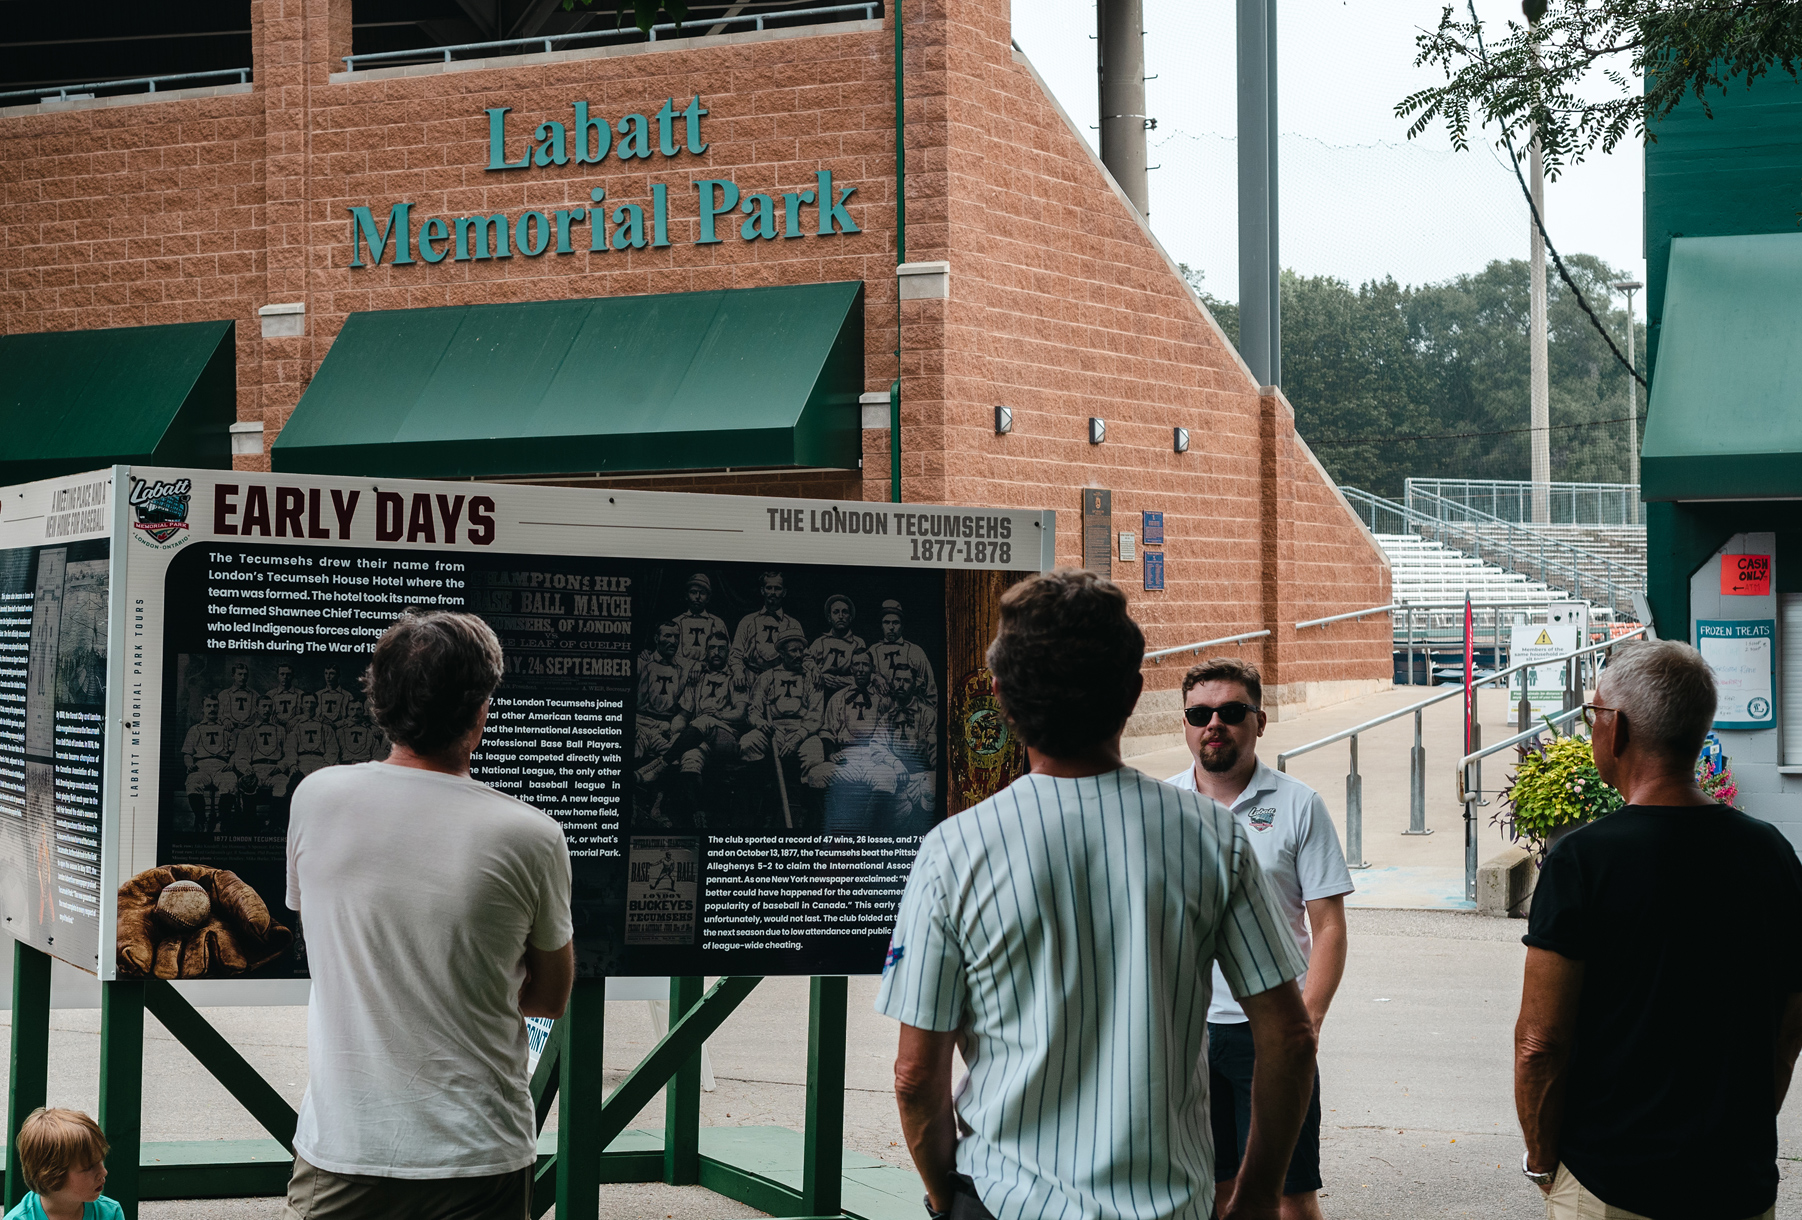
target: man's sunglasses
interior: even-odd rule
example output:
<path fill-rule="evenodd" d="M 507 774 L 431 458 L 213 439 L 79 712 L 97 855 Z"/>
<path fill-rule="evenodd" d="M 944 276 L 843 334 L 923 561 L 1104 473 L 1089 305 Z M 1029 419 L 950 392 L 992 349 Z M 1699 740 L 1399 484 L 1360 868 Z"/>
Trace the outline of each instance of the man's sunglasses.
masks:
<path fill-rule="evenodd" d="M 1197 705 L 1185 708 L 1183 715 L 1188 724 L 1195 727 L 1206 727 L 1217 714 L 1222 723 L 1229 726 L 1235 726 L 1241 724 L 1249 714 L 1258 710 L 1249 704 L 1234 701 L 1215 707 Z"/>

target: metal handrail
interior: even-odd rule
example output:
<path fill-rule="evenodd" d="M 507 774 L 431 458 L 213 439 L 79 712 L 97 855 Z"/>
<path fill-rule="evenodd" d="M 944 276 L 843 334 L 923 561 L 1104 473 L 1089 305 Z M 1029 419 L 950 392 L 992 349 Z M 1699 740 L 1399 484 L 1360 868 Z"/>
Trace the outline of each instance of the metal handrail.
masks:
<path fill-rule="evenodd" d="M 147 92 L 155 92 L 158 82 L 211 78 L 225 76 L 237 76 L 240 83 L 249 83 L 251 67 L 176 74 L 168 74 L 94 83 L 44 87 L 0 93 L 0 101 L 12 98 L 31 97 L 50 100 L 50 94 L 58 94 L 56 100 L 69 100 L 67 96 L 70 92 L 85 92 L 139 85 L 148 85 Z"/>
<path fill-rule="evenodd" d="M 1573 597 L 1582 597 L 1585 575 L 1577 558 L 1563 563 L 1554 556 L 1561 551 L 1604 564 L 1603 582 L 1607 587 L 1610 606 L 1622 607 L 1621 593 L 1617 588 L 1616 567 L 1627 573 L 1619 582 L 1630 592 L 1643 586 L 1644 575 L 1549 536 L 1535 533 L 1530 527 L 1495 518 L 1495 522 L 1508 530 L 1506 540 L 1483 539 L 1478 523 L 1438 518 L 1357 488 L 1341 486 L 1340 490 L 1348 502 L 1370 510 L 1370 526 L 1375 533 L 1378 512 L 1392 513 L 1405 527 L 1422 535 L 1448 535 L 1481 563 L 1485 544 L 1493 552 L 1499 551 L 1513 563 L 1539 567 L 1541 583 L 1550 583 L 1553 572 Z M 1537 548 L 1517 546 L 1512 539 L 1514 530 L 1521 530 Z M 1469 543 L 1454 534 L 1461 529 L 1471 534 Z"/>
<path fill-rule="evenodd" d="M 1425 824 L 1425 751 L 1423 739 L 1423 713 L 1427 707 L 1467 693 L 1467 688 L 1458 684 L 1441 693 L 1306 744 L 1277 754 L 1277 770 L 1286 773 L 1288 760 L 1343 740 L 1350 740 L 1350 768 L 1346 777 L 1345 849 L 1349 868 L 1368 868 L 1362 854 L 1362 790 L 1358 762 L 1358 738 L 1364 732 L 1411 714 L 1414 718 L 1414 742 L 1410 752 L 1410 824 L 1404 835 L 1423 835 L 1433 833 Z M 1572 666 L 1581 658 L 1646 633 L 1644 625 L 1621 635 L 1558 656 L 1523 662 L 1473 679 L 1468 690 L 1471 700 L 1482 686 L 1497 684 L 1524 670 L 1560 665 Z M 1475 811 L 1470 799 L 1465 798 L 1466 787 L 1461 769 L 1459 794 L 1465 805 L 1466 897 L 1475 898 L 1476 864 Z M 1498 746 L 1461 760 L 1460 768 L 1502 747 Z M 1471 725 L 1480 742 L 1480 723 Z M 1516 737 L 1503 745 L 1514 744 L 1525 737 Z M 1544 730 L 1528 730 L 1526 737 Z M 1567 672 L 1567 683 L 1575 678 Z"/>
<path fill-rule="evenodd" d="M 1508 527 L 1510 531 L 1519 529 L 1534 537 L 1539 533 L 1533 524 L 1512 521 L 1429 492 L 1415 490 L 1413 497 L 1430 502 L 1430 506 L 1447 505 L 1470 517 L 1479 519 L 1472 524 Z M 1559 539 L 1547 538 L 1548 542 L 1590 561 L 1604 565 L 1611 573 L 1618 568 L 1632 577 L 1641 575 L 1630 567 L 1601 554 Z M 1447 524 L 1465 524 L 1460 521 L 1412 510 L 1419 514 Z M 1403 506 L 1412 509 L 1412 504 Z"/>
<path fill-rule="evenodd" d="M 656 41 L 658 31 L 697 31 L 701 28 L 740 23 L 754 23 L 755 29 L 763 30 L 765 20 L 862 11 L 866 20 L 872 20 L 881 0 L 817 8 L 737 15 L 723 15 L 679 23 L 654 24 L 645 32 L 635 25 L 611 29 L 583 31 L 472 43 L 348 55 L 341 57 L 348 72 L 354 72 L 358 63 L 411 59 L 442 53 L 444 62 L 450 62 L 452 52 L 476 51 L 539 45 L 549 54 L 553 43 L 647 33 L 650 41 Z"/>
<path fill-rule="evenodd" d="M 1414 495 L 1421 491 L 1468 505 L 1481 498 L 1499 510 L 1503 504 L 1511 504 L 1518 514 L 1510 519 L 1528 523 L 1535 493 L 1543 488 L 1554 524 L 1639 526 L 1638 511 L 1641 490 L 1638 484 L 1555 482 L 1536 485 L 1530 482 L 1514 480 L 1407 478 L 1404 483 L 1404 500 L 1411 505 Z M 1570 521 L 1560 521 L 1560 508 L 1568 504 Z M 1579 510 L 1587 504 L 1601 511 L 1586 514 Z M 1601 520 L 1611 514 L 1618 520 Z M 1604 510 L 1612 504 L 1614 513 Z"/>
<path fill-rule="evenodd" d="M 1461 694 L 1465 688 L 1459 684 L 1442 693 L 1304 745 L 1278 754 L 1278 771 L 1286 770 L 1286 760 L 1305 754 Z M 1524 662 L 1474 678 L 1472 688 L 1493 684 L 1523 670 L 1553 666 L 1606 649 L 1644 633 L 1646 628 L 1641 626 L 1616 637 L 1554 657 Z"/>
<path fill-rule="evenodd" d="M 1398 608 L 1398 602 L 1363 610 L 1295 623 L 1295 627 L 1298 631 L 1306 628 L 1325 625 L 1341 621 L 1361 618 L 1370 615 L 1394 610 Z"/>
<path fill-rule="evenodd" d="M 1458 764 L 1459 803 L 1464 804 L 1480 801 L 1481 789 L 1466 792 L 1467 766 L 1484 758 L 1542 735 L 1550 729 L 1572 721 L 1584 710 L 1580 706 L 1543 717 L 1541 725 L 1518 733 L 1514 736 L 1461 758 Z"/>
<path fill-rule="evenodd" d="M 1273 633 L 1267 629 L 1160 650 L 1145 654 L 1145 660 L 1160 664 L 1163 657 L 1183 652 L 1199 653 L 1204 648 L 1231 643 L 1237 643 L 1252 639 L 1268 636 Z"/>

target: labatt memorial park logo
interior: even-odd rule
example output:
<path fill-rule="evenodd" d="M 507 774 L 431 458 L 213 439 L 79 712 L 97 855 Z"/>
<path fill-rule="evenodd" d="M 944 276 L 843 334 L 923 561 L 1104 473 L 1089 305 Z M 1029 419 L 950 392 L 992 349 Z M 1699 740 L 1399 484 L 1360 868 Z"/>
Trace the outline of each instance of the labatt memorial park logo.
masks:
<path fill-rule="evenodd" d="M 136 477 L 131 477 L 128 503 L 135 513 L 134 533 L 149 545 L 162 549 L 172 548 L 185 542 L 191 501 L 192 483 L 189 479 L 150 482 Z"/>

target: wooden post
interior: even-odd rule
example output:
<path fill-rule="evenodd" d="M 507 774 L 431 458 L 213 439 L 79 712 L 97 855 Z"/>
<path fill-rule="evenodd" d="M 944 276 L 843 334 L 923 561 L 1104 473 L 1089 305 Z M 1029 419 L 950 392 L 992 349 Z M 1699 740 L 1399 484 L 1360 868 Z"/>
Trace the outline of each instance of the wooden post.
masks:
<path fill-rule="evenodd" d="M 802 1196 L 802 1212 L 809 1217 L 839 1216 L 842 1212 L 843 1144 L 848 985 L 845 976 L 815 977 L 810 981 L 810 1015 Z"/>
<path fill-rule="evenodd" d="M 26 1116 L 46 1104 L 52 958 L 17 939 L 14 946 L 11 1041 L 7 1122 L 5 1208 L 11 1210 L 29 1189 L 23 1178 L 16 1152 L 17 1135 Z"/>
<path fill-rule="evenodd" d="M 132 980 L 101 982 L 101 1034 L 98 1121 L 109 1142 L 107 1195 L 118 1202 L 127 1220 L 135 1220 L 138 1214 L 141 1141 L 142 1080 L 144 1033 L 144 983 Z"/>
<path fill-rule="evenodd" d="M 663 1158 L 665 1183 L 673 1185 L 694 1185 L 700 1181 L 698 1137 L 701 1084 L 701 1051 L 698 1046 L 692 1056 L 683 1062 L 666 1086 L 665 1136 Z M 672 1025 L 700 1002 L 704 989 L 704 978 L 696 977 L 672 977 L 670 984 L 670 1017 Z"/>

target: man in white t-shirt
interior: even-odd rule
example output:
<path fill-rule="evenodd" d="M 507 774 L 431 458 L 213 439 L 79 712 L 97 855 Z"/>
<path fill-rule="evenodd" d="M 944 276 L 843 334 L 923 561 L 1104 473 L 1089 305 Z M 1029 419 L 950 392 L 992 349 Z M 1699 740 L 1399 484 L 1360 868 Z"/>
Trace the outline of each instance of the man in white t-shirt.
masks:
<path fill-rule="evenodd" d="M 283 1220 L 389 1216 L 467 1220 L 526 1220 L 537 1148 L 524 1018 L 561 1016 L 574 980 L 569 858 L 562 830 L 551 817 L 472 779 L 469 764 L 503 671 L 500 644 L 486 624 L 470 614 L 407 613 L 381 637 L 364 680 L 370 714 L 393 745 L 386 761 L 318 769 L 294 795 L 288 835 L 287 905 L 301 914 L 312 979 L 308 1018 L 309 1077 L 295 1138 L 296 1157 Z"/>
<path fill-rule="evenodd" d="M 1185 739 L 1195 763 L 1167 783 L 1206 795 L 1227 807 L 1245 830 L 1270 892 L 1290 926 L 1307 970 L 1298 981 L 1317 1037 L 1342 975 L 1347 943 L 1343 896 L 1353 890 L 1341 847 L 1322 798 L 1308 786 L 1259 762 L 1255 746 L 1268 721 L 1261 706 L 1261 678 L 1256 666 L 1233 658 L 1214 658 L 1190 668 L 1183 681 Z M 1254 1053 L 1246 1016 L 1222 982 L 1218 965 L 1208 1023 L 1213 1128 L 1222 1215 L 1230 1204 L 1233 1177 L 1250 1128 Z M 1319 1135 L 1321 1116 L 1318 1075 L 1310 1105 L 1288 1169 L 1281 1204 L 1281 1220 L 1320 1220 Z"/>

